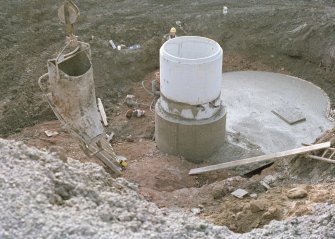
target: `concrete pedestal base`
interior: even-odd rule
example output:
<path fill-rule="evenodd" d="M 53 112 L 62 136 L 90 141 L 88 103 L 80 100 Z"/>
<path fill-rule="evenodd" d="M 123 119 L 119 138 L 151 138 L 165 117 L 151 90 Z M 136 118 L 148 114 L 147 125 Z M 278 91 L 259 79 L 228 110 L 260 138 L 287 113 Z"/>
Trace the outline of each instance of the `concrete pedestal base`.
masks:
<path fill-rule="evenodd" d="M 163 111 L 158 101 L 155 107 L 155 136 L 157 145 L 160 151 L 166 153 L 174 155 L 179 155 L 184 157 L 189 161 L 196 163 L 200 163 L 201 162 L 210 156 L 222 146 L 225 141 L 226 110 L 222 106 L 220 111 L 210 119 L 202 120 L 186 120 L 177 118 Z"/>

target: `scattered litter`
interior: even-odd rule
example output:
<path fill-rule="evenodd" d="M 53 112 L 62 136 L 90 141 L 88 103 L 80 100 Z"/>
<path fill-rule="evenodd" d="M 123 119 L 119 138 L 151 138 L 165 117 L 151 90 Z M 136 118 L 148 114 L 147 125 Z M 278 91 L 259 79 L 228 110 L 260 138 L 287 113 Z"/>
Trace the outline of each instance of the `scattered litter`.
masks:
<path fill-rule="evenodd" d="M 134 110 L 130 109 L 126 112 L 126 116 L 129 120 L 133 115 L 133 111 Z"/>
<path fill-rule="evenodd" d="M 182 22 L 178 20 L 177 22 L 176 20 L 176 24 L 186 35 L 187 33 L 184 29 L 182 25 Z"/>
<path fill-rule="evenodd" d="M 136 109 L 136 111 L 135 109 L 133 113 L 135 114 L 135 116 L 139 118 L 145 115 L 145 111 L 144 110 Z"/>
<path fill-rule="evenodd" d="M 129 142 L 134 142 L 134 139 L 132 135 L 128 135 L 126 138 L 126 141 Z"/>
<path fill-rule="evenodd" d="M 127 158 L 123 156 L 119 156 L 119 154 L 116 158 L 116 160 L 120 165 L 121 166 L 124 168 L 128 166 L 128 163 L 126 162 L 127 160 Z"/>
<path fill-rule="evenodd" d="M 255 193 L 253 193 L 249 195 L 251 196 L 249 197 L 253 198 L 257 198 L 259 196 Z"/>
<path fill-rule="evenodd" d="M 290 31 L 287 32 L 289 33 L 295 33 L 299 32 L 304 29 L 307 25 L 306 23 L 303 24 Z"/>
<path fill-rule="evenodd" d="M 136 44 L 131 46 L 127 49 L 130 50 L 136 50 L 141 48 L 142 47 L 138 44 Z"/>
<path fill-rule="evenodd" d="M 231 193 L 232 195 L 236 197 L 241 199 L 249 193 L 245 190 L 243 189 L 238 188 L 240 189 L 238 189 Z"/>
<path fill-rule="evenodd" d="M 119 50 L 119 51 L 128 47 L 125 46 L 127 45 L 121 44 L 117 46 L 117 50 Z"/>
<path fill-rule="evenodd" d="M 132 108 L 134 107 L 138 107 L 138 104 L 136 100 L 134 95 L 127 95 L 125 99 L 125 102 L 127 106 Z"/>
<path fill-rule="evenodd" d="M 201 210 L 200 208 L 192 208 L 191 211 L 194 215 L 200 214 Z"/>
<path fill-rule="evenodd" d="M 58 135 L 59 133 L 55 131 L 46 130 L 44 131 L 47 136 L 50 137 Z"/>
<path fill-rule="evenodd" d="M 271 111 L 273 113 L 281 119 L 287 123 L 291 125 L 305 121 L 306 121 L 306 117 L 304 116 L 302 112 L 300 112 L 297 108 L 289 107 L 291 106 L 286 106 L 284 107 L 275 109 Z"/>
<path fill-rule="evenodd" d="M 115 51 L 116 47 L 117 48 L 114 42 L 112 41 L 114 40 L 110 40 L 109 43 Z"/>
<path fill-rule="evenodd" d="M 135 117 L 139 118 L 145 115 L 145 111 L 140 109 L 129 109 L 126 113 L 126 117 L 129 119 L 133 117 Z"/>
<path fill-rule="evenodd" d="M 107 141 L 110 142 L 112 141 L 115 134 L 113 131 L 109 136 L 107 135 L 106 134 L 107 138 Z"/>
<path fill-rule="evenodd" d="M 97 98 L 98 102 L 98 109 L 101 116 L 102 121 L 104 124 L 104 126 L 108 126 L 107 117 L 105 112 L 104 107 L 100 98 Z"/>
<path fill-rule="evenodd" d="M 307 196 L 307 190 L 306 192 L 305 188 L 301 187 L 297 187 L 292 189 L 287 192 L 287 197 L 291 199 L 299 199 L 303 198 Z"/>
<path fill-rule="evenodd" d="M 228 13 L 228 9 L 227 6 L 223 6 L 223 15 L 226 15 Z"/>

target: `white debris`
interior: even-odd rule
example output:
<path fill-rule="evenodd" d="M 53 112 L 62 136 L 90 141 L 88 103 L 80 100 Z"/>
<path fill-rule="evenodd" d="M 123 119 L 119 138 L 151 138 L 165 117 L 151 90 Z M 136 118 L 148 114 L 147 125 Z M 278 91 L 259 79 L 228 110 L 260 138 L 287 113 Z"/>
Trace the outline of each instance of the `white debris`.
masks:
<path fill-rule="evenodd" d="M 249 193 L 245 190 L 243 189 L 238 188 L 240 189 L 238 189 L 231 193 L 232 195 L 236 197 L 241 199 Z"/>
<path fill-rule="evenodd" d="M 55 131 L 46 130 L 44 131 L 45 133 L 48 137 L 52 137 L 58 135 L 59 133 Z"/>
<path fill-rule="evenodd" d="M 223 13 L 225 16 L 228 12 L 228 7 L 227 6 L 223 6 Z"/>
<path fill-rule="evenodd" d="M 137 116 L 135 117 L 138 117 L 139 118 L 145 115 L 145 111 L 140 109 L 136 109 L 136 111 L 135 109 L 133 113 Z"/>
<path fill-rule="evenodd" d="M 294 29 L 288 32 L 288 33 L 292 33 L 291 34 L 299 32 L 304 29 L 307 25 L 305 22 L 304 24 L 300 25 Z"/>
<path fill-rule="evenodd" d="M 112 41 L 114 40 L 110 40 L 109 43 L 115 51 L 116 47 L 117 48 L 114 42 Z"/>
<path fill-rule="evenodd" d="M 138 107 L 138 104 L 136 99 L 134 95 L 128 94 L 126 97 L 124 102 L 125 102 L 128 107 Z"/>
<path fill-rule="evenodd" d="M 192 208 L 191 211 L 194 215 L 200 214 L 201 210 L 200 208 Z"/>
<path fill-rule="evenodd" d="M 268 190 L 271 188 L 266 182 L 262 181 L 260 181 L 260 184 L 266 188 Z"/>
<path fill-rule="evenodd" d="M 253 193 L 249 195 L 251 196 L 249 197 L 253 198 L 257 198 L 259 196 L 255 193 Z"/>
<path fill-rule="evenodd" d="M 115 134 L 113 131 L 110 135 L 107 135 L 106 133 L 107 141 L 110 142 L 112 141 Z"/>
<path fill-rule="evenodd" d="M 98 102 L 98 109 L 101 116 L 102 121 L 104 125 L 104 126 L 108 126 L 107 117 L 105 112 L 104 107 L 100 98 L 97 98 Z"/>

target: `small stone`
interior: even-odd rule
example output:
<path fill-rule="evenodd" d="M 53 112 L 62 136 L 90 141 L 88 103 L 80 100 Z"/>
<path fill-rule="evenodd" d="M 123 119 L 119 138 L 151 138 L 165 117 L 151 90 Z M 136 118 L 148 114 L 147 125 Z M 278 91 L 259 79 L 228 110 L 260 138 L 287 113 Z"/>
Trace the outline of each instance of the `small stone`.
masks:
<path fill-rule="evenodd" d="M 253 198 L 257 198 L 258 195 L 255 193 L 253 193 L 249 195 L 251 196 L 249 197 Z"/>
<path fill-rule="evenodd" d="M 214 199 L 219 199 L 225 196 L 225 194 L 226 194 L 224 189 L 221 185 L 217 185 L 213 187 L 213 191 L 212 195 Z"/>
<path fill-rule="evenodd" d="M 129 142 L 134 142 L 134 137 L 133 139 L 132 135 L 128 135 L 126 138 L 126 141 Z"/>
<path fill-rule="evenodd" d="M 263 201 L 259 200 L 253 200 L 255 201 L 251 201 L 250 204 L 250 210 L 254 213 L 261 211 L 263 211 L 267 208 L 267 204 Z"/>
<path fill-rule="evenodd" d="M 287 197 L 291 199 L 299 199 L 303 198 L 307 196 L 307 191 L 302 187 L 297 187 L 292 189 L 287 192 Z"/>
<path fill-rule="evenodd" d="M 194 215 L 200 214 L 201 210 L 200 208 L 192 208 L 191 211 Z"/>
<path fill-rule="evenodd" d="M 264 177 L 262 181 L 266 183 L 267 184 L 271 184 L 275 182 L 276 178 L 275 177 L 271 175 L 266 175 L 268 176 Z"/>
<path fill-rule="evenodd" d="M 264 181 L 260 181 L 260 184 L 266 188 L 268 191 L 270 188 L 270 186 L 266 183 Z"/>

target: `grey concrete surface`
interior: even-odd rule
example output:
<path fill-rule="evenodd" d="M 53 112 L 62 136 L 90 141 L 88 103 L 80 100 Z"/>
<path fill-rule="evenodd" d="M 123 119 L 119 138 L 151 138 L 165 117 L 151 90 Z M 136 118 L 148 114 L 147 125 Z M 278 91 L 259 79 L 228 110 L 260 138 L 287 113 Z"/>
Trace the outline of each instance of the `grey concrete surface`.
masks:
<path fill-rule="evenodd" d="M 165 112 L 160 105 L 160 100 L 157 101 L 155 109 L 155 137 L 157 146 L 161 152 L 176 155 L 180 155 L 184 157 L 189 161 L 199 163 L 211 156 L 214 153 L 225 143 L 225 135 L 226 113 L 225 108 L 221 106 L 221 110 L 211 118 L 203 120 L 191 120 L 179 118 Z"/>
<path fill-rule="evenodd" d="M 315 139 L 327 130 L 335 126 L 329 117 L 330 109 L 330 101 L 328 96 L 322 89 L 311 83 L 295 77 L 276 73 L 249 71 L 233 72 L 224 73 L 222 77 L 222 87 L 221 98 L 227 109 L 227 131 L 233 134 L 238 134 L 247 139 L 250 143 L 258 145 L 264 153 L 271 153 L 291 149 L 296 147 L 300 147 L 302 143 L 313 143 Z M 305 121 L 290 125 L 271 112 L 278 108 L 293 108 L 300 112 L 306 117 Z"/>

